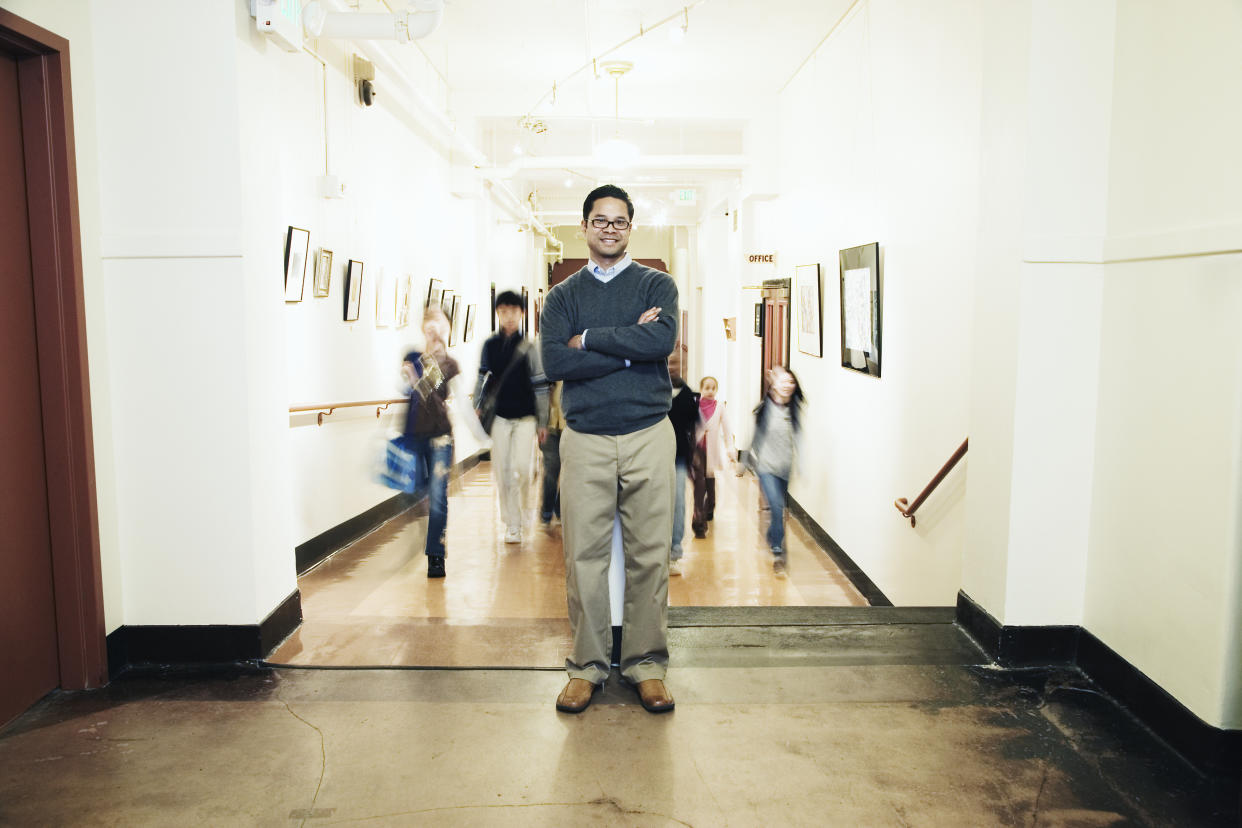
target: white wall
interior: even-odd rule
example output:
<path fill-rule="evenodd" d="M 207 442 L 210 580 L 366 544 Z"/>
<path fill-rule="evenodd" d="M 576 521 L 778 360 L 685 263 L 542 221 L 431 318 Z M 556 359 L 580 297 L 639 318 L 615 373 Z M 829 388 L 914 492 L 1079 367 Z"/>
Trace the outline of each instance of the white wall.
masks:
<path fill-rule="evenodd" d="M 2 0 L 0 6 L 70 41 L 70 61 L 79 219 L 83 265 L 83 281 L 90 387 L 103 592 L 106 630 L 113 630 L 121 623 L 122 585 L 118 534 L 112 418 L 111 388 L 104 305 L 103 263 L 100 254 L 100 164 L 97 150 L 97 95 L 94 76 L 94 40 L 91 18 L 84 3 L 48 3 L 43 0 Z"/>
<path fill-rule="evenodd" d="M 776 241 L 784 274 L 792 278 L 794 265 L 820 262 L 823 275 L 824 358 L 798 352 L 794 316 L 791 366 L 803 383 L 816 438 L 805 441 L 791 493 L 896 604 L 951 604 L 960 585 L 965 465 L 959 467 L 924 506 L 914 529 L 893 510 L 896 496 L 913 498 L 967 436 L 979 167 L 980 23 L 974 2 L 921 3 L 879 0 L 862 4 L 823 45 L 781 96 L 777 124 L 781 154 L 780 193 L 771 210 L 758 210 L 755 238 Z M 882 378 L 878 379 L 840 368 L 838 250 L 879 241 L 884 284 Z"/>

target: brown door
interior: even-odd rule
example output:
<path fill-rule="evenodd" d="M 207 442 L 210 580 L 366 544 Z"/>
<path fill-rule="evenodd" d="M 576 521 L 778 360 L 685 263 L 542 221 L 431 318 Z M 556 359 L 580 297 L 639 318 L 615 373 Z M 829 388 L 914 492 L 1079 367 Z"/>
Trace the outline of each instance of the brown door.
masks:
<path fill-rule="evenodd" d="M 767 394 L 767 371 L 776 366 L 787 366 L 789 349 L 789 321 L 790 311 L 788 298 L 782 297 L 764 297 L 763 309 L 762 366 L 760 396 Z"/>
<path fill-rule="evenodd" d="M 25 174 L 16 60 L 0 54 L 0 252 L 0 384 L 4 401 L 0 410 L 0 587 L 0 721 L 6 723 L 58 685 L 59 675 L 46 475 L 35 326 L 35 316 Z"/>

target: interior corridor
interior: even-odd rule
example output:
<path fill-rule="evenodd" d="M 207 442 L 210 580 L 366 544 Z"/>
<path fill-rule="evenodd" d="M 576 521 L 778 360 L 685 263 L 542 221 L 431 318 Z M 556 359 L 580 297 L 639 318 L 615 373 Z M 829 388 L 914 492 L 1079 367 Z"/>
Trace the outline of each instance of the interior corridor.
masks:
<path fill-rule="evenodd" d="M 450 491 L 446 579 L 427 579 L 423 552 L 426 508 L 422 503 L 335 554 L 299 578 L 304 622 L 270 657 L 270 663 L 325 666 L 563 667 L 569 642 L 560 523 L 543 526 L 529 507 L 522 544 L 505 544 L 488 462 L 482 462 L 453 481 Z M 681 576 L 670 577 L 670 607 L 866 607 L 866 600 L 795 519 L 788 518 L 788 578 L 776 578 L 761 538 L 758 485 L 750 474 L 740 478 L 717 477 L 718 504 L 708 537 L 695 540 L 687 525 Z M 528 507 L 537 504 L 540 481 L 537 475 L 527 500 Z"/>

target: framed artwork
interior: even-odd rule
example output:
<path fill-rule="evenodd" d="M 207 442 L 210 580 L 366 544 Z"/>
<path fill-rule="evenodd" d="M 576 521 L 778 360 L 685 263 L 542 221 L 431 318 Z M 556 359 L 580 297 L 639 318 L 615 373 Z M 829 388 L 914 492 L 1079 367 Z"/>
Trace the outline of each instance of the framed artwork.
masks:
<path fill-rule="evenodd" d="M 288 225 L 284 262 L 285 273 L 284 288 L 284 301 L 289 302 L 302 302 L 309 249 L 309 231 Z"/>
<path fill-rule="evenodd" d="M 412 285 L 412 277 L 408 273 L 398 278 L 397 285 L 395 327 L 406 327 L 409 322 L 410 301 Z"/>
<path fill-rule="evenodd" d="M 533 327 L 535 335 L 539 335 L 540 325 L 540 318 L 544 297 L 543 290 L 539 288 L 534 305 L 533 318 Z"/>
<path fill-rule="evenodd" d="M 351 259 L 348 264 L 346 276 L 346 284 L 344 314 L 344 321 L 358 321 L 360 312 L 363 274 L 364 266 L 363 262 Z"/>
<path fill-rule="evenodd" d="M 795 282 L 797 294 L 798 320 L 798 348 L 802 352 L 815 357 L 822 357 L 822 306 L 820 265 L 816 264 L 800 265 L 795 268 Z M 756 335 L 760 335 L 757 323 Z"/>
<path fill-rule="evenodd" d="M 467 306 L 463 334 L 463 342 L 469 342 L 473 340 L 475 319 L 477 312 L 477 305 L 471 304 Z"/>
<path fill-rule="evenodd" d="M 440 306 L 442 311 L 451 323 L 452 321 L 452 312 L 454 291 L 445 289 L 442 293 Z"/>
<path fill-rule="evenodd" d="M 375 294 L 376 311 L 375 320 L 377 327 L 385 327 L 394 325 L 396 312 L 396 299 L 397 287 L 396 280 L 384 270 L 381 266 L 373 281 L 376 285 Z"/>
<path fill-rule="evenodd" d="M 878 261 L 878 242 L 840 251 L 841 343 L 841 366 L 877 377 L 881 376 L 882 308 L 883 283 Z"/>
<path fill-rule="evenodd" d="M 490 292 L 491 325 L 490 330 L 493 333 L 497 331 L 498 325 L 498 321 L 496 313 L 496 283 L 492 281 Z"/>
<path fill-rule="evenodd" d="M 433 277 L 429 281 L 428 292 L 424 303 L 424 307 L 433 306 L 439 306 L 441 300 L 442 288 L 442 281 Z"/>
<path fill-rule="evenodd" d="M 333 251 L 321 248 L 317 254 L 314 281 L 314 297 L 325 297 L 329 295 L 331 272 L 333 260 Z"/>
<path fill-rule="evenodd" d="M 528 334 L 529 306 L 529 298 L 527 289 L 524 285 L 520 290 L 521 300 L 521 305 L 523 314 L 520 326 L 521 335 L 525 338 Z"/>
<path fill-rule="evenodd" d="M 461 294 L 454 294 L 452 302 L 452 312 L 449 316 L 450 328 L 448 346 L 456 345 L 458 341 L 457 330 L 462 327 L 459 323 L 458 311 L 460 304 Z"/>
<path fill-rule="evenodd" d="M 754 316 L 753 335 L 756 337 L 762 337 L 763 333 L 763 323 L 764 319 L 763 306 L 763 302 L 754 304 Z"/>

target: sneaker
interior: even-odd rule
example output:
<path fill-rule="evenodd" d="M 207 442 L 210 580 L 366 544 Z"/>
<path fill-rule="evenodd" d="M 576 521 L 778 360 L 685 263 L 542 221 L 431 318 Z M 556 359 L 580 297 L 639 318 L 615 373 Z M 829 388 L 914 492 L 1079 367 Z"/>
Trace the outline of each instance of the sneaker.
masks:
<path fill-rule="evenodd" d="M 505 531 L 504 541 L 507 545 L 511 543 L 516 544 L 521 543 L 521 529 L 518 527 L 510 527 Z"/>
<path fill-rule="evenodd" d="M 446 575 L 444 556 L 428 556 L 427 563 L 427 576 L 429 579 L 434 578 L 444 578 Z"/>
<path fill-rule="evenodd" d="M 682 570 L 680 560 L 672 560 L 669 564 L 669 572 L 670 576 L 678 576 L 682 575 Z"/>
<path fill-rule="evenodd" d="M 787 577 L 787 560 L 786 556 L 780 548 L 775 548 L 772 550 L 773 556 L 773 570 L 775 577 L 783 579 Z"/>
<path fill-rule="evenodd" d="M 552 516 L 552 512 L 542 512 L 540 516 L 541 521 L 545 526 L 551 524 Z"/>

